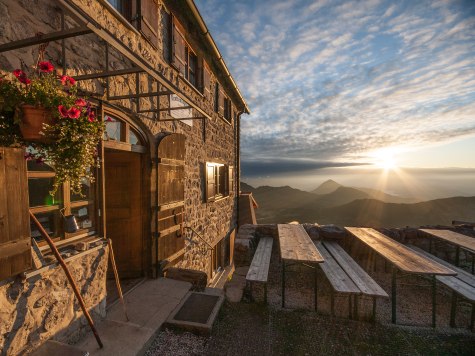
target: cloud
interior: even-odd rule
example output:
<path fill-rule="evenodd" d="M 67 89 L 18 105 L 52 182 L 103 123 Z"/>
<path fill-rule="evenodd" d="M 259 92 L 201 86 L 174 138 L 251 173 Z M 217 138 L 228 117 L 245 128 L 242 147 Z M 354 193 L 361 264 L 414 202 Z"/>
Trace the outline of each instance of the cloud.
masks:
<path fill-rule="evenodd" d="M 327 168 L 337 168 L 346 167 L 363 166 L 368 164 L 363 163 L 345 162 L 312 161 L 308 160 L 270 159 L 267 159 L 255 161 L 251 160 L 242 160 L 242 169 L 245 173 L 247 177 L 254 177 L 266 175 L 290 173 L 297 173 Z"/>
<path fill-rule="evenodd" d="M 419 147 L 475 134 L 475 15 L 475 3 L 468 1 L 451 2 L 441 1 L 311 1 L 258 1 L 229 2 L 197 0 L 198 5 L 217 42 L 232 73 L 249 104 L 252 114 L 242 118 L 242 158 L 248 162 L 283 157 L 298 160 L 304 159 L 322 162 L 353 162 L 364 161 L 370 151 L 389 146 Z M 275 164 L 269 164 L 267 168 L 272 170 Z M 251 165 L 243 165 L 249 169 L 256 169 Z"/>

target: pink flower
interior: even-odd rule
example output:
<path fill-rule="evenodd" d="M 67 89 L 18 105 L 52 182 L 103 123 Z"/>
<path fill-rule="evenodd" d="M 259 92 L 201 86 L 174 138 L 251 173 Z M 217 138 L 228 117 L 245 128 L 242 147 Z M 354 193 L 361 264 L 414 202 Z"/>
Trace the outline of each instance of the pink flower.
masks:
<path fill-rule="evenodd" d="M 62 75 L 60 78 L 61 84 L 64 86 L 75 85 L 76 81 L 75 79 L 71 77 L 66 75 Z"/>
<path fill-rule="evenodd" d="M 111 118 L 112 117 L 106 116 L 105 121 L 107 122 L 111 122 L 114 120 Z"/>
<path fill-rule="evenodd" d="M 75 105 L 80 106 L 78 107 L 83 107 L 87 105 L 87 103 L 84 99 L 80 98 L 79 98 L 75 101 Z"/>
<path fill-rule="evenodd" d="M 76 119 L 80 117 L 81 113 L 81 112 L 78 108 L 74 107 L 71 107 L 67 112 L 67 116 L 72 119 Z"/>
<path fill-rule="evenodd" d="M 65 118 L 68 117 L 68 110 L 63 105 L 59 105 L 58 108 L 59 114 L 60 112 L 61 117 Z"/>
<path fill-rule="evenodd" d="M 42 61 L 44 62 L 39 62 L 38 65 L 39 69 L 43 72 L 48 73 L 53 71 L 54 69 L 54 67 L 50 62 L 46 61 Z"/>

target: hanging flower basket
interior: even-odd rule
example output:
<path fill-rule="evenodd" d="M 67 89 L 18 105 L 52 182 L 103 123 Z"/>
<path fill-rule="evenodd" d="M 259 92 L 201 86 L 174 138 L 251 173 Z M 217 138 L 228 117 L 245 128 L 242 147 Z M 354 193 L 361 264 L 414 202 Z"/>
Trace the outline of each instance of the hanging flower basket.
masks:
<path fill-rule="evenodd" d="M 25 105 L 21 105 L 22 112 L 20 122 L 19 124 L 20 130 L 25 141 L 29 141 L 36 142 L 46 143 L 49 141 L 42 133 L 43 128 L 43 124 L 48 124 L 48 125 L 52 123 L 51 111 L 41 106 Z"/>
<path fill-rule="evenodd" d="M 55 177 L 53 188 L 50 194 L 54 194 L 61 184 L 67 181 L 74 192 L 80 194 L 83 177 L 94 181 L 94 167 L 98 167 L 97 146 L 103 136 L 104 124 L 100 119 L 96 117 L 94 109 L 90 102 L 78 95 L 78 89 L 75 79 L 66 75 L 58 75 L 50 62 L 41 61 L 34 67 L 35 71 L 31 76 L 22 70 L 16 69 L 10 74 L 0 77 L 0 136 L 0 142 L 5 142 L 9 145 L 17 145 L 32 146 L 27 158 L 45 162 L 54 167 Z"/>

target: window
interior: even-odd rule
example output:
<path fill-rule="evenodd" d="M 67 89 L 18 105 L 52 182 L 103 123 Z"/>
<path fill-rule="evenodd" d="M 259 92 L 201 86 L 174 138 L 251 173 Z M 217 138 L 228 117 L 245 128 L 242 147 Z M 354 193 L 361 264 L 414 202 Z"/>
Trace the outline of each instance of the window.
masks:
<path fill-rule="evenodd" d="M 94 230 L 96 225 L 95 206 L 94 198 L 95 196 L 95 185 L 87 179 L 83 180 L 82 185 L 81 194 L 75 193 L 71 191 L 68 183 L 63 184 L 52 197 L 49 192 L 52 191 L 55 174 L 53 168 L 46 163 L 40 163 L 33 160 L 27 161 L 28 177 L 28 183 L 29 205 L 30 209 L 53 240 L 57 240 L 69 238 L 80 234 L 87 233 Z M 63 225 L 63 215 L 75 215 L 78 223 L 79 231 L 72 233 L 65 233 Z M 40 245 L 44 244 L 43 239 L 36 225 L 31 223 L 30 227 L 31 235 Z M 28 151 L 34 153 L 34 149 L 30 147 Z"/>
<path fill-rule="evenodd" d="M 172 52 L 171 61 L 173 65 L 188 82 L 196 88 L 199 86 L 198 80 L 199 76 L 198 71 L 198 57 L 185 39 L 185 30 L 173 16 L 172 24 L 173 22 L 172 39 Z"/>
<path fill-rule="evenodd" d="M 118 12 L 128 20 L 132 19 L 131 18 L 131 2 L 127 0 L 107 0 L 110 5 L 115 8 Z"/>
<path fill-rule="evenodd" d="M 206 202 L 214 201 L 229 195 L 230 183 L 234 185 L 234 180 L 230 181 L 230 174 L 233 174 L 233 167 L 228 166 L 224 164 L 216 163 L 212 163 L 208 162 L 206 165 Z"/>
<path fill-rule="evenodd" d="M 112 115 L 106 114 L 104 117 L 105 125 L 104 140 L 106 141 L 105 146 L 110 147 L 115 142 L 122 144 L 129 144 L 133 146 L 143 146 L 142 141 L 138 132 L 134 129 L 127 122 L 123 121 Z"/>

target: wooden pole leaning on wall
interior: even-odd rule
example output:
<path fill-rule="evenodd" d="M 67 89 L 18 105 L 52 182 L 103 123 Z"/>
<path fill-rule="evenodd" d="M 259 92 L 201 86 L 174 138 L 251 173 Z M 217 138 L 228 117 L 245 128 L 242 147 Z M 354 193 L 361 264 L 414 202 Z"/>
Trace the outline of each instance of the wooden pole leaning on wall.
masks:
<path fill-rule="evenodd" d="M 76 297 L 93 333 L 100 348 L 103 348 L 103 344 L 94 325 L 94 323 L 87 309 L 83 299 L 75 282 L 68 268 L 56 247 L 50 237 L 41 224 L 30 210 L 29 212 L 30 216 L 32 220 L 39 230 L 42 236 L 48 244 L 51 250 L 59 263 L 63 269 L 70 284 Z"/>
<path fill-rule="evenodd" d="M 109 238 L 106 240 L 108 241 L 109 249 L 109 254 L 112 267 L 118 292 L 123 308 L 126 319 L 128 321 L 130 320 L 127 313 L 125 302 L 124 300 L 119 278 L 114 256 L 112 244 L 112 240 Z"/>

